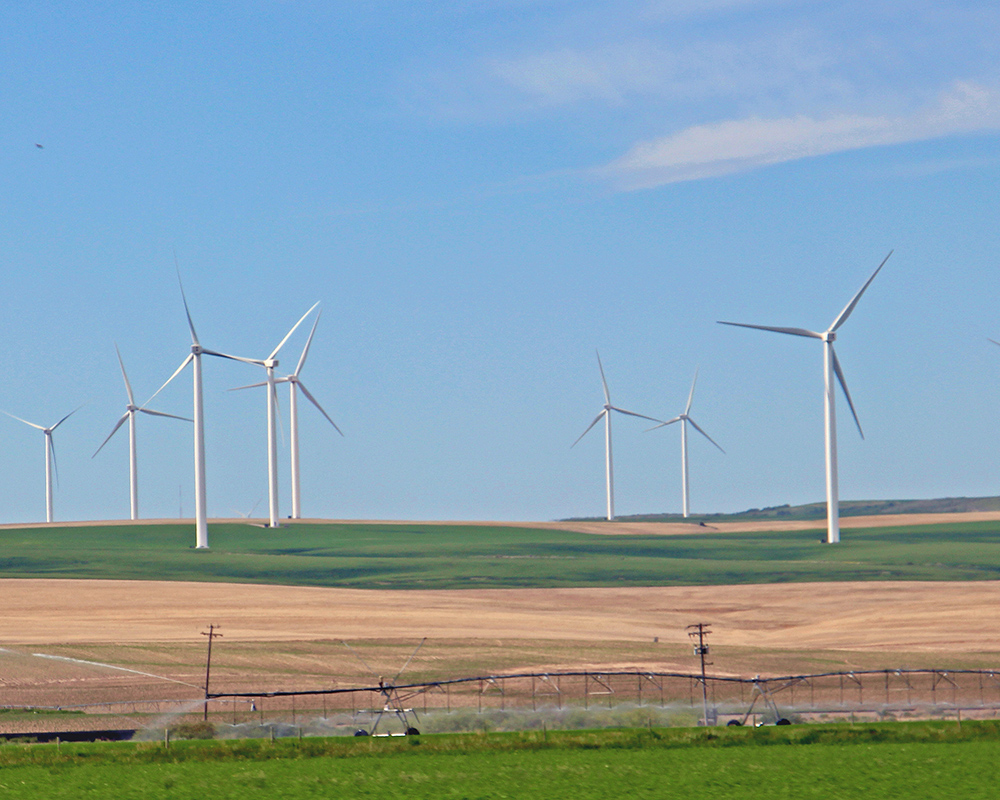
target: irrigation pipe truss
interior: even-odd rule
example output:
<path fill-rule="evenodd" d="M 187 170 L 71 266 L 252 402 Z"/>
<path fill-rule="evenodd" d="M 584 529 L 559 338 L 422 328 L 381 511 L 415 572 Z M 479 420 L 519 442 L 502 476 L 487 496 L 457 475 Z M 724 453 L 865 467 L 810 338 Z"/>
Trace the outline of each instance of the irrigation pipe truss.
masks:
<path fill-rule="evenodd" d="M 767 699 L 789 692 L 793 703 L 796 687 L 805 687 L 813 696 L 809 711 L 813 713 L 824 710 L 815 704 L 816 699 L 831 712 L 889 710 L 890 694 L 906 692 L 906 704 L 891 710 L 902 711 L 923 707 L 939 707 L 953 710 L 1000 709 L 1000 669 L 898 669 L 832 671 L 819 673 L 753 678 L 705 674 L 704 679 L 716 705 L 715 689 L 739 692 L 740 701 L 733 696 L 723 703 L 741 705 L 755 697 Z M 575 670 L 494 674 L 431 681 L 334 688 L 240 692 L 214 691 L 196 697 L 153 700 L 121 700 L 52 706 L 30 705 L 2 705 L 1 709 L 66 710 L 146 706 L 160 711 L 161 705 L 198 707 L 211 700 L 252 701 L 267 698 L 292 698 L 310 696 L 355 695 L 361 693 L 381 694 L 390 706 L 395 706 L 428 692 L 478 684 L 477 693 L 480 697 L 497 690 L 502 698 L 510 689 L 515 697 L 519 693 L 507 683 L 531 680 L 531 697 L 536 697 L 534 681 L 538 680 L 555 690 L 540 694 L 562 695 L 559 678 L 579 678 L 592 681 L 598 689 L 593 695 L 626 695 L 629 690 L 612 689 L 613 679 L 633 678 L 639 681 L 640 704 L 642 681 L 648 681 L 663 690 L 666 679 L 681 680 L 691 687 L 702 685 L 702 673 L 637 670 Z M 857 702 L 851 702 L 847 695 L 857 692 Z M 987 702 L 986 692 L 996 697 L 995 702 Z M 863 701 L 863 694 L 868 695 L 870 709 Z M 833 701 L 831 694 L 840 698 L 840 703 Z M 978 693 L 978 703 L 969 702 Z M 877 702 L 876 697 L 884 697 L 885 703 Z"/>
<path fill-rule="evenodd" d="M 673 678 L 701 682 L 702 674 L 682 672 L 587 670 L 583 671 L 555 671 L 497 674 L 432 681 L 329 689 L 259 691 L 253 692 L 213 692 L 206 694 L 206 699 L 281 697 L 342 694 L 367 692 L 380 693 L 387 691 L 411 691 L 414 695 L 434 689 L 480 682 L 493 684 L 502 681 L 533 678 L 544 680 L 562 677 L 598 677 Z M 989 669 L 899 669 L 858 670 L 769 677 L 704 676 L 707 683 L 765 687 L 772 693 L 792 686 L 825 678 L 845 678 L 856 682 L 864 676 L 883 676 L 887 681 L 890 677 L 927 676 L 937 680 L 949 681 L 950 676 L 973 675 L 988 677 L 1000 686 L 1000 670 Z"/>

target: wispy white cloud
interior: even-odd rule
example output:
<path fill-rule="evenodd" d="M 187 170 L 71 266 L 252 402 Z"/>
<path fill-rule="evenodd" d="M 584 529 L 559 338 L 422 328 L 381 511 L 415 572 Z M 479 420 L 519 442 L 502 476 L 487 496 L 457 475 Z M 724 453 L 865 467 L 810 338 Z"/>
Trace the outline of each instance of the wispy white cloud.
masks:
<path fill-rule="evenodd" d="M 661 82 L 664 71 L 669 68 L 665 59 L 646 43 L 636 42 L 587 51 L 570 48 L 546 52 L 518 59 L 496 62 L 493 68 L 496 75 L 513 87 L 535 98 L 543 105 L 561 105 L 584 100 L 600 100 L 617 104 L 623 102 L 626 96 L 651 91 Z"/>
<path fill-rule="evenodd" d="M 779 95 L 803 91 L 802 86 L 819 86 L 824 94 L 832 93 L 831 79 L 823 75 L 838 59 L 828 46 L 804 29 L 773 34 L 736 44 L 724 41 L 701 40 L 678 46 L 669 46 L 651 40 L 636 39 L 585 49 L 567 47 L 513 59 L 497 60 L 492 63 L 492 72 L 508 85 L 543 106 L 560 106 L 589 101 L 600 101 L 613 105 L 621 105 L 638 96 L 701 101 L 722 96 L 759 96 L 776 90 Z"/>
<path fill-rule="evenodd" d="M 839 114 L 821 118 L 802 115 L 769 119 L 755 116 L 690 127 L 677 133 L 637 144 L 620 158 L 596 170 L 597 174 L 624 189 L 649 188 L 666 184 L 720 176 L 804 158 L 864 148 L 925 140 L 960 133 L 1000 129 L 1000 92 L 972 82 L 958 82 L 934 104 L 907 115 L 877 116 L 858 114 Z"/>

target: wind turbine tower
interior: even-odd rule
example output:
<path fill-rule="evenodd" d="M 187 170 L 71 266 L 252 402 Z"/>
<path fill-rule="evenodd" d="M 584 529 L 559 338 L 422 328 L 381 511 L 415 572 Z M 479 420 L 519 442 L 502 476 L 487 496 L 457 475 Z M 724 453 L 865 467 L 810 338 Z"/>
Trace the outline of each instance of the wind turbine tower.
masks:
<path fill-rule="evenodd" d="M 126 389 L 128 401 L 125 412 L 119 419 L 109 434 L 92 456 L 95 457 L 127 420 L 129 432 L 129 463 L 130 485 L 130 518 L 136 521 L 139 517 L 138 508 L 136 426 L 135 418 L 138 411 L 150 415 L 188 421 L 192 419 L 153 410 L 146 407 L 135 404 L 133 391 L 125 369 L 122 357 L 117 345 L 115 345 L 117 355 Z M 154 397 L 146 401 L 147 406 Z"/>
<path fill-rule="evenodd" d="M 292 504 L 292 519 L 301 519 L 299 448 L 297 398 L 298 391 L 302 392 L 307 399 L 315 406 L 339 434 L 343 437 L 343 433 L 302 382 L 299 376 L 306 360 L 312 340 L 318 325 L 320 313 L 318 313 L 294 372 L 282 380 L 289 383 L 290 429 Z"/>
<path fill-rule="evenodd" d="M 654 430 L 677 422 L 681 423 L 682 486 L 682 510 L 684 519 L 690 516 L 689 490 L 688 446 L 687 425 L 690 424 L 723 453 L 725 452 L 690 416 L 696 382 L 698 375 L 696 371 L 691 387 L 686 407 L 683 413 L 650 429 Z"/>
<path fill-rule="evenodd" d="M 46 510 L 46 522 L 50 523 L 54 521 L 53 510 L 53 468 L 58 479 L 58 473 L 53 438 L 53 431 L 80 409 L 82 405 L 72 411 L 49 428 L 26 420 L 4 411 L 2 412 L 12 418 L 44 432 L 45 438 L 45 460 Z"/>
<path fill-rule="evenodd" d="M 824 417 L 827 517 L 827 543 L 836 543 L 840 541 L 838 472 L 836 442 L 835 387 L 833 379 L 834 374 L 843 391 L 862 439 L 864 435 L 846 384 L 841 367 L 833 346 L 838 330 L 851 314 L 862 296 L 892 254 L 891 250 L 868 280 L 838 315 L 827 330 L 819 332 L 798 328 L 777 327 L 720 321 L 721 324 L 776 332 L 821 340 L 823 345 L 824 383 Z"/>
<path fill-rule="evenodd" d="M 266 405 L 267 415 L 267 450 L 268 472 L 269 527 L 275 528 L 280 526 L 278 505 L 279 501 L 278 492 L 277 444 L 276 440 L 277 408 L 276 383 L 286 379 L 275 379 L 274 369 L 279 365 L 277 354 L 294 332 L 319 304 L 318 301 L 303 315 L 265 359 L 249 361 L 265 368 L 267 377 L 265 384 L 254 384 L 252 386 L 267 385 Z M 249 385 L 237 388 L 250 388 Z M 294 445 L 297 455 L 297 444 Z"/>
<path fill-rule="evenodd" d="M 321 313 L 319 311 L 294 372 L 289 375 L 274 379 L 274 383 L 289 383 L 290 440 L 292 501 L 292 519 L 301 519 L 300 467 L 298 425 L 297 392 L 301 391 L 307 398 L 343 437 L 343 433 L 306 387 L 299 377 L 309 351 L 319 320 Z M 266 381 L 233 388 L 233 391 L 270 385 Z"/>
<path fill-rule="evenodd" d="M 611 404 L 608 387 L 603 370 L 603 366 L 598 351 L 597 356 L 605 400 L 602 410 L 587 428 L 570 447 L 574 447 L 603 417 L 605 423 L 606 477 L 607 521 L 613 521 L 615 517 L 614 510 L 614 495 L 611 426 L 611 412 L 615 411 L 623 414 L 661 423 L 661 420 L 617 407 Z"/>
<path fill-rule="evenodd" d="M 257 365 L 261 362 L 206 349 L 201 346 L 195 330 L 178 270 L 178 279 L 192 342 L 189 355 L 153 396 L 159 394 L 189 363 L 193 363 L 193 402 L 194 448 L 195 507 L 196 529 L 196 549 L 208 549 L 207 514 L 207 500 L 205 467 L 203 384 L 201 355 L 208 355 Z"/>

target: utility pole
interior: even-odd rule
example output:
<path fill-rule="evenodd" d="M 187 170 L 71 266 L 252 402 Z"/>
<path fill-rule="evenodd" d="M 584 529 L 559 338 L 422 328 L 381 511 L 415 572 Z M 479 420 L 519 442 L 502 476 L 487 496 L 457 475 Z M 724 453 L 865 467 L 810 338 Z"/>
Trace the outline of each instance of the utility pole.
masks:
<path fill-rule="evenodd" d="M 209 684 L 210 678 L 212 643 L 214 638 L 221 638 L 223 634 L 215 632 L 219 626 L 210 623 L 209 632 L 201 632 L 201 635 L 208 636 L 208 647 L 206 667 L 205 690 L 204 713 L 204 719 L 207 723 L 208 717 Z"/>
<path fill-rule="evenodd" d="M 709 652 L 709 648 L 705 643 L 705 637 L 713 632 L 708 629 L 711 623 L 699 623 L 687 626 L 688 635 L 693 638 L 697 637 L 697 643 L 694 647 L 694 654 L 700 656 L 701 670 L 701 682 L 703 698 L 703 725 L 710 726 L 709 717 L 707 689 L 706 666 L 711 665 L 711 662 L 706 662 L 706 657 Z"/>

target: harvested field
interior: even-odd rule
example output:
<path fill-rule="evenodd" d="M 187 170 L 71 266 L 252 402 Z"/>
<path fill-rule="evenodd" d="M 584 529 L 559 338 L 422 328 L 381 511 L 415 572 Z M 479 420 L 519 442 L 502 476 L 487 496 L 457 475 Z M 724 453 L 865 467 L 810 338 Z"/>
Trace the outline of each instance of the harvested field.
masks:
<path fill-rule="evenodd" d="M 548 589 L 403 592 L 199 583 L 50 580 L 0 580 L 7 613 L 0 621 L 0 705 L 71 706 L 128 699 L 141 714 L 156 714 L 160 701 L 199 697 L 203 679 L 207 623 L 219 624 L 224 637 L 215 643 L 212 684 L 215 691 L 258 692 L 372 685 L 373 676 L 340 641 L 347 639 L 377 674 L 394 675 L 423 636 L 429 639 L 406 673 L 413 681 L 521 671 L 642 669 L 685 672 L 697 669 L 684 628 L 695 621 L 712 622 L 713 673 L 746 676 L 807 671 L 909 667 L 995 667 L 1000 624 L 992 612 L 1000 601 L 1000 582 L 954 583 L 855 583 L 601 589 Z M 0 729 L 40 730 L 52 724 L 44 719 L 0 719 Z M 119 712 L 96 723 L 93 707 L 79 725 L 117 727 L 125 724 Z M 248 715 L 249 708 L 231 706 L 232 714 Z M 269 709 L 291 711 L 269 700 Z M 38 653 L 79 661 L 45 659 Z"/>
<path fill-rule="evenodd" d="M 388 591 L 205 583 L 23 579 L 0 581 L 6 613 L 0 620 L 0 641 L 16 644 L 189 641 L 210 622 L 224 626 L 228 639 L 243 641 L 282 641 L 318 639 L 483 638 L 609 641 L 684 640 L 683 626 L 699 620 L 711 621 L 720 644 L 770 649 L 839 649 L 852 650 L 970 652 L 995 649 L 1000 637 L 1000 621 L 993 612 L 1000 602 L 1000 582 L 891 582 L 782 584 L 706 587 Z"/>

